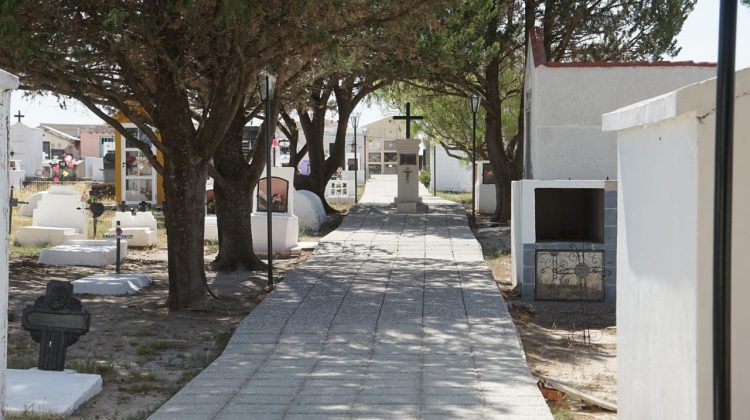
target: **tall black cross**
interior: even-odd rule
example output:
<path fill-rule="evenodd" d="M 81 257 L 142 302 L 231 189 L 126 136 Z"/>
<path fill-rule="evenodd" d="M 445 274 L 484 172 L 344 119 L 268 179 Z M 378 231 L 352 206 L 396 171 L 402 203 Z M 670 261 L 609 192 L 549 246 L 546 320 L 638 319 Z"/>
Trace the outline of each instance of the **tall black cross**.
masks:
<path fill-rule="evenodd" d="M 411 115 L 410 104 L 411 103 L 407 102 L 406 107 L 406 115 L 402 116 L 394 116 L 393 119 L 398 120 L 406 120 L 406 139 L 412 138 L 410 136 L 410 125 L 412 120 L 420 120 L 425 117 L 421 116 Z"/>
<path fill-rule="evenodd" d="M 25 115 L 22 115 L 19 110 L 17 114 L 13 116 L 17 118 L 19 123 L 21 122 L 21 118 L 25 117 Z"/>

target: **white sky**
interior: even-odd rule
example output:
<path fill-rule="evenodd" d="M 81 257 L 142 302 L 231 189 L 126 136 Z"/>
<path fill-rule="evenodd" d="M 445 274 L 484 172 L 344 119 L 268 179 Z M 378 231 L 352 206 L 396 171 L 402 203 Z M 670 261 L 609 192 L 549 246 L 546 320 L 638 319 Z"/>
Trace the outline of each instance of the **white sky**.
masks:
<path fill-rule="evenodd" d="M 719 0 L 698 0 L 695 9 L 684 24 L 683 29 L 677 40 L 683 51 L 672 60 L 687 60 L 715 62 L 717 58 Z M 74 101 L 67 100 L 67 109 L 61 109 L 54 97 L 48 96 L 33 98 L 24 98 L 22 92 L 13 92 L 11 102 L 12 115 L 20 111 L 25 116 L 22 120 L 25 124 L 34 127 L 43 122 L 50 123 L 101 123 L 100 119 L 91 113 L 82 105 Z M 739 6 L 737 38 L 736 67 L 738 69 L 750 67 L 750 49 L 741 47 L 747 43 L 741 41 L 750 41 L 750 7 Z M 378 105 L 367 106 L 361 103 L 357 110 L 361 113 L 360 126 L 376 120 L 392 112 L 382 111 Z M 10 123 L 17 122 L 13 118 Z"/>

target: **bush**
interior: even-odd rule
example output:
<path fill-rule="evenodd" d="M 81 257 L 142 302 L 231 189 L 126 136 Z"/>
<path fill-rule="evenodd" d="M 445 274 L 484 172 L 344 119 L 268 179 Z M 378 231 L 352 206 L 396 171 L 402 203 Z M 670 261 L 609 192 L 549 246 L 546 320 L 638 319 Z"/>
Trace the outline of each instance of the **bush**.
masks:
<path fill-rule="evenodd" d="M 420 182 L 427 188 L 431 187 L 430 186 L 431 176 L 430 172 L 423 170 L 419 173 Z"/>

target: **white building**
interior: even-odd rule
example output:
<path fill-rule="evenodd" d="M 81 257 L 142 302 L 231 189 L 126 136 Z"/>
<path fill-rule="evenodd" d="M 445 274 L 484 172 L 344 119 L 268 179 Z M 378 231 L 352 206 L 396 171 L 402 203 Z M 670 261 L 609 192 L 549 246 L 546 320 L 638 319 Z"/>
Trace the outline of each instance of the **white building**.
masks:
<path fill-rule="evenodd" d="M 603 129 L 617 136 L 620 180 L 618 218 L 618 277 L 621 282 L 617 298 L 618 348 L 618 414 L 621 418 L 662 419 L 707 419 L 712 417 L 712 284 L 715 122 L 716 80 L 711 79 L 603 115 Z M 750 412 L 750 361 L 745 357 L 750 351 L 750 330 L 745 322 L 750 319 L 750 285 L 748 281 L 750 242 L 750 166 L 744 163 L 750 159 L 750 91 L 750 68 L 736 73 L 734 135 L 732 291 L 732 419 L 746 418 Z"/>
<path fill-rule="evenodd" d="M 451 154 L 461 157 L 462 159 L 449 155 L 445 148 L 442 145 L 438 144 L 431 148 L 425 154 L 429 158 L 425 165 L 429 167 L 431 176 L 431 183 L 430 188 L 435 188 L 440 191 L 465 192 L 471 191 L 472 174 L 471 173 L 471 162 L 466 160 L 467 158 L 465 153 L 461 151 L 451 151 Z"/>
<path fill-rule="evenodd" d="M 601 129 L 601 114 L 618 108 L 713 76 L 715 72 L 715 64 L 687 62 L 626 62 L 560 63 L 546 60 L 540 31 L 535 31 L 530 41 L 525 77 L 525 146 L 524 179 L 512 184 L 512 271 L 514 281 L 521 284 L 524 299 L 567 300 L 594 300 L 615 302 L 615 269 L 617 192 L 615 183 L 605 181 L 617 179 L 617 162 L 616 137 L 614 133 L 603 133 Z M 582 278 L 566 271 L 560 264 L 576 266 L 581 261 L 593 271 Z"/>
<path fill-rule="evenodd" d="M 29 127 L 22 123 L 18 122 L 10 126 L 10 159 L 16 161 L 20 161 L 20 170 L 25 171 L 25 178 L 41 175 L 42 162 L 44 154 L 43 147 L 42 130 Z"/>

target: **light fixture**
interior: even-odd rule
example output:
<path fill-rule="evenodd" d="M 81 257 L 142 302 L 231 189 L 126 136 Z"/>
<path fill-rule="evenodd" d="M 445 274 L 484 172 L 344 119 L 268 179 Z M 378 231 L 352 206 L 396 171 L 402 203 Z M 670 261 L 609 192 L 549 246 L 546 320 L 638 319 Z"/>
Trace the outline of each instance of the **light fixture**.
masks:
<path fill-rule="evenodd" d="M 477 113 L 479 109 L 480 101 L 480 99 L 478 95 L 474 94 L 470 97 L 470 102 L 471 110 L 473 113 Z"/>
<path fill-rule="evenodd" d="M 260 92 L 261 98 L 264 101 L 272 100 L 274 92 L 276 81 L 276 77 L 273 75 L 265 71 L 258 72 L 258 84 Z"/>

